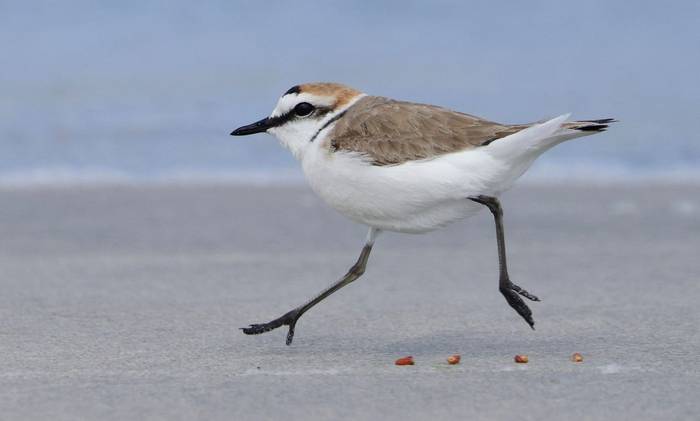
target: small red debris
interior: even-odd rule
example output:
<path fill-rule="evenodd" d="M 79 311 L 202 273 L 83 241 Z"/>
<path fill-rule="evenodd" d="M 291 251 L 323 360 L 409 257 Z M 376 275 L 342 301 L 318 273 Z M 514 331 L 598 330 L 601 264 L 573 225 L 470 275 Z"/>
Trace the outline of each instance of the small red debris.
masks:
<path fill-rule="evenodd" d="M 576 363 L 583 362 L 583 356 L 579 353 L 573 353 L 571 357 L 571 361 Z"/>
<path fill-rule="evenodd" d="M 515 355 L 514 360 L 517 363 L 528 363 L 529 360 L 527 355 Z"/>
<path fill-rule="evenodd" d="M 447 360 L 448 364 L 453 365 L 459 364 L 461 359 L 461 358 L 459 354 L 455 354 L 448 357 Z"/>
<path fill-rule="evenodd" d="M 414 361 L 412 356 L 408 356 L 397 359 L 395 362 L 395 365 L 401 366 L 406 365 L 414 365 Z"/>

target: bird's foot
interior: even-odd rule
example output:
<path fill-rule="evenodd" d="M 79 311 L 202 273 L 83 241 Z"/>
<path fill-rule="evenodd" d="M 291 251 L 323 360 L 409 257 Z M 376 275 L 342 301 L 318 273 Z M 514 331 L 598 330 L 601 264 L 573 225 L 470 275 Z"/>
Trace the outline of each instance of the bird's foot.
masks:
<path fill-rule="evenodd" d="M 511 282 L 510 285 L 511 289 L 518 293 L 519 294 L 532 301 L 540 301 L 540 299 L 536 296 L 530 293 L 526 290 L 515 284 Z"/>
<path fill-rule="evenodd" d="M 278 318 L 267 323 L 257 324 L 252 324 L 245 328 L 241 328 L 242 332 L 248 335 L 254 335 L 264 333 L 285 325 L 289 326 L 286 341 L 286 345 L 291 345 L 295 330 L 295 325 L 300 315 L 298 310 L 295 309 Z"/>
<path fill-rule="evenodd" d="M 534 301 L 540 301 L 538 297 L 532 294 L 508 280 L 505 282 L 501 282 L 501 286 L 499 289 L 504 296 L 509 305 L 527 322 L 530 327 L 534 330 L 534 320 L 532 316 L 532 312 L 520 296 L 526 297 L 528 299 Z"/>

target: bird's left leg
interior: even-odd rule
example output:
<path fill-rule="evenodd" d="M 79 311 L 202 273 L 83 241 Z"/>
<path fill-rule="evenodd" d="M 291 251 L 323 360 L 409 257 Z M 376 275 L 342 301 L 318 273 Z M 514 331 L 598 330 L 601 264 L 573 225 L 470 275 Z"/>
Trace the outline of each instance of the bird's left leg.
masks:
<path fill-rule="evenodd" d="M 322 292 L 313 299 L 305 304 L 293 309 L 282 316 L 268 323 L 257 324 L 253 324 L 246 328 L 242 328 L 243 332 L 248 335 L 259 334 L 272 330 L 284 325 L 288 325 L 288 332 L 286 340 L 286 345 L 291 345 L 294 336 L 296 323 L 301 316 L 311 308 L 338 290 L 359 278 L 364 273 L 370 253 L 376 238 L 382 230 L 375 228 L 370 228 L 367 235 L 367 240 L 357 261 L 340 280 Z"/>
<path fill-rule="evenodd" d="M 499 263 L 499 290 L 504 296 L 508 303 L 518 314 L 522 316 L 529 325 L 534 329 L 534 321 L 532 317 L 532 312 L 519 295 L 521 295 L 533 301 L 540 301 L 538 297 L 529 293 L 529 292 L 510 281 L 507 269 L 505 242 L 503 224 L 503 212 L 499 200 L 495 197 L 480 195 L 473 197 L 469 197 L 470 200 L 479 203 L 488 207 L 494 217 L 496 226 L 497 240 Z"/>

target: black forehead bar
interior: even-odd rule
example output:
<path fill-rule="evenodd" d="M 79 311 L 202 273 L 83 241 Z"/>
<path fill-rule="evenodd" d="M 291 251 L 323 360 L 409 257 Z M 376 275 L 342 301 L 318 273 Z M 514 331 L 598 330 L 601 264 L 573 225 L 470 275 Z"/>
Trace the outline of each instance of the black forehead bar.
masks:
<path fill-rule="evenodd" d="M 268 118 L 268 127 L 275 127 L 280 126 L 295 118 L 296 116 L 293 109 L 288 112 L 282 115 Z M 300 85 L 296 85 L 291 88 L 285 92 L 283 96 L 294 93 L 295 94 L 300 94 Z"/>
<path fill-rule="evenodd" d="M 298 85 L 293 86 L 293 87 L 286 91 L 284 95 L 293 94 L 298 94 L 302 91 L 300 91 L 300 86 Z"/>

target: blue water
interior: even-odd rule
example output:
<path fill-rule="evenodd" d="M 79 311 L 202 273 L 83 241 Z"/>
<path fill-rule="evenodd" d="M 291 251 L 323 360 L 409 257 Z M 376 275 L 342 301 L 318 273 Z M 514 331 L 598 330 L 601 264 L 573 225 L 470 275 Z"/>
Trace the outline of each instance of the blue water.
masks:
<path fill-rule="evenodd" d="M 700 119 L 700 90 L 697 79 L 700 66 L 700 7 L 698 2 L 573 2 L 551 1 L 500 5 L 495 2 L 190 2 L 186 1 L 112 2 L 4 2 L 0 2 L 0 184 L 119 181 L 286 180 L 299 178 L 296 161 L 270 136 L 229 137 L 231 129 L 266 116 L 280 94 L 293 85 L 305 81 L 323 80 L 344 82 L 373 94 L 442 105 L 503 122 L 528 122 L 569 112 L 579 118 L 616 117 L 622 121 L 606 134 L 577 140 L 555 148 L 540 159 L 530 176 L 539 179 L 592 178 L 696 177 L 700 170 L 700 140 L 696 130 Z"/>

